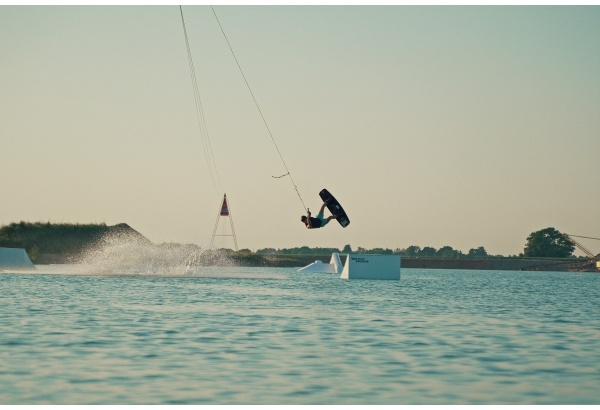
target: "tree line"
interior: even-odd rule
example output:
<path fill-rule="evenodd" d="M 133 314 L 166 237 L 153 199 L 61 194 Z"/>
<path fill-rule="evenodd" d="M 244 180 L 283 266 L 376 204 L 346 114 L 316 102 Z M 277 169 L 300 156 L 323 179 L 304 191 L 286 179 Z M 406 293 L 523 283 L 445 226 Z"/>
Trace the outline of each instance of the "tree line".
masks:
<path fill-rule="evenodd" d="M 267 255 L 324 255 L 332 253 L 398 254 L 404 257 L 439 258 L 449 259 L 503 257 L 503 255 L 489 255 L 484 247 L 471 248 L 466 254 L 449 246 L 444 246 L 438 249 L 428 246 L 422 247 L 415 245 L 404 248 L 391 249 L 387 248 L 378 248 L 368 249 L 359 247 L 354 251 L 350 244 L 341 249 L 331 248 L 310 248 L 306 246 L 286 249 L 265 248 L 257 250 L 256 254 Z M 572 257 L 575 247 L 566 236 L 554 228 L 550 227 L 531 233 L 527 238 L 524 250 L 518 257 L 534 257 L 565 258 Z"/>
<path fill-rule="evenodd" d="M 0 247 L 24 248 L 34 262 L 39 253 L 61 254 L 76 255 L 92 245 L 97 244 L 104 238 L 108 236 L 123 235 L 150 243 L 141 234 L 125 224 L 110 226 L 103 224 L 62 224 L 19 222 L 0 227 Z M 378 248 L 368 249 L 361 247 L 354 249 L 348 244 L 341 249 L 317 247 L 313 248 L 306 246 L 280 249 L 270 248 L 258 249 L 255 254 L 264 256 L 269 255 L 299 255 L 330 255 L 331 253 L 398 254 L 404 257 L 439 258 L 449 259 L 503 257 L 502 255 L 489 255 L 483 246 L 471 249 L 466 253 L 448 246 L 444 246 L 438 249 L 428 246 L 423 247 L 412 245 L 406 248 Z M 542 257 L 565 258 L 572 257 L 575 247 L 567 237 L 554 228 L 546 228 L 532 233 L 528 236 L 524 250 L 519 257 Z M 242 249 L 237 253 L 244 254 L 254 253 L 247 249 Z"/>
<path fill-rule="evenodd" d="M 427 257 L 450 258 L 456 259 L 459 258 L 484 258 L 489 256 L 484 247 L 473 248 L 466 254 L 449 246 L 445 246 L 439 249 L 431 247 L 421 247 L 414 245 L 404 249 L 398 248 L 394 249 L 384 248 L 374 248 L 370 249 L 359 247 L 353 250 L 351 245 L 345 245 L 341 250 L 336 248 L 312 248 L 305 246 L 301 247 L 277 249 L 271 248 L 258 249 L 256 253 L 262 255 L 325 255 L 333 253 L 339 253 L 346 254 L 351 253 L 374 254 L 398 254 L 405 257 Z"/>

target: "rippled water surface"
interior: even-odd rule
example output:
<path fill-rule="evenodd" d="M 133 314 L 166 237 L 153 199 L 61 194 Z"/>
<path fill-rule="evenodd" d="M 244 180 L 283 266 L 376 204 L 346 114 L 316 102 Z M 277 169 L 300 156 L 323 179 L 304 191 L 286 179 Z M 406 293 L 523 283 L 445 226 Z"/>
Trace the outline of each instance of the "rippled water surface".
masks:
<path fill-rule="evenodd" d="M 258 268 L 214 268 L 178 277 L 149 275 L 111 276 L 76 275 L 82 266 L 41 266 L 37 274 L 0 274 L 0 404 L 511 404 L 600 404 L 600 274 L 588 273 L 516 272 L 402 269 L 402 281 L 343 280 L 332 274 L 299 274 L 294 269 Z"/>

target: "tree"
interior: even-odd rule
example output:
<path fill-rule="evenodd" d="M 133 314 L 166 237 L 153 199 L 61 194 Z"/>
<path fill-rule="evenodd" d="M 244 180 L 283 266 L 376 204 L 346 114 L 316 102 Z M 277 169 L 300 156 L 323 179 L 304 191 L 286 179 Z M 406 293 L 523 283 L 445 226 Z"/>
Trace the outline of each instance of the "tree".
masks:
<path fill-rule="evenodd" d="M 352 253 L 352 250 L 351 245 L 347 244 L 348 245 L 345 245 L 341 253 Z"/>
<path fill-rule="evenodd" d="M 413 257 L 418 256 L 421 250 L 422 249 L 418 246 L 414 245 L 407 247 L 403 254 L 405 256 L 409 257 Z"/>
<path fill-rule="evenodd" d="M 393 254 L 393 252 L 391 249 L 387 248 L 374 248 L 370 250 L 368 250 L 364 253 L 373 254 L 379 254 L 386 255 Z"/>
<path fill-rule="evenodd" d="M 468 253 L 468 257 L 477 258 L 481 258 L 486 257 L 488 256 L 487 252 L 484 247 L 479 247 L 475 249 L 475 248 L 470 249 Z"/>
<path fill-rule="evenodd" d="M 461 256 L 462 254 L 461 252 L 453 249 L 452 247 L 448 246 L 444 246 L 437 251 L 436 254 L 437 257 L 446 258 L 457 258 Z"/>
<path fill-rule="evenodd" d="M 435 256 L 437 251 L 435 248 L 431 247 L 425 247 L 419 252 L 418 256 L 423 257 L 433 257 Z"/>
<path fill-rule="evenodd" d="M 272 248 L 266 248 L 262 249 L 258 249 L 256 252 L 257 254 L 262 255 L 270 255 L 275 254 L 277 253 L 276 249 Z"/>
<path fill-rule="evenodd" d="M 547 228 L 530 234 L 527 239 L 527 243 L 524 250 L 524 257 L 546 257 L 565 258 L 571 256 L 575 249 L 574 245 L 568 240 L 557 230 L 551 227 Z"/>

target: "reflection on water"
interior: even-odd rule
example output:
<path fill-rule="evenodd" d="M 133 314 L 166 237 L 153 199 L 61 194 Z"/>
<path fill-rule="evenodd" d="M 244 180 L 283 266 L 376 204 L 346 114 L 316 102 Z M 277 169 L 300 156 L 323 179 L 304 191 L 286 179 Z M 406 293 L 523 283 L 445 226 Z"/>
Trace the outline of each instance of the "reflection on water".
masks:
<path fill-rule="evenodd" d="M 401 281 L 348 281 L 329 274 L 299 274 L 293 269 L 257 268 L 195 268 L 182 275 L 178 268 L 145 274 L 143 270 L 115 272 L 95 276 L 89 265 L 39 266 L 36 274 L 0 274 L 0 403 L 7 404 L 525 404 L 599 404 L 600 398 L 600 317 L 597 313 L 600 276 L 592 273 L 511 272 L 403 269 Z"/>

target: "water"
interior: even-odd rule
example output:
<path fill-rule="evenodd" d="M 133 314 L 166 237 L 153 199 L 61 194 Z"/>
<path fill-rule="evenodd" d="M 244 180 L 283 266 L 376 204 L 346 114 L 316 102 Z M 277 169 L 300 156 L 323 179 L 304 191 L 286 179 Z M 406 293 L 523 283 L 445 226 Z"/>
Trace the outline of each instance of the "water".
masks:
<path fill-rule="evenodd" d="M 37 274 L 0 274 L 0 404 L 495 404 L 600 404 L 600 275 L 592 273 L 469 271 L 403 269 L 401 281 L 343 280 L 332 274 L 299 274 L 293 269 L 261 268 L 199 268 L 185 275 L 151 274 L 80 276 L 89 272 L 84 266 L 41 265 Z"/>

